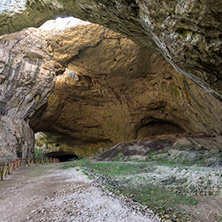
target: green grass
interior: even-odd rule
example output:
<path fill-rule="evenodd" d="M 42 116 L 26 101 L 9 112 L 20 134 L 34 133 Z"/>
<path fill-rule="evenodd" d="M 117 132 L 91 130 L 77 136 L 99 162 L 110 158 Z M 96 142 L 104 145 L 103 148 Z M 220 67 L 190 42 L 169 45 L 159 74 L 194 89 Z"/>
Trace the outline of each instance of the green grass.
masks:
<path fill-rule="evenodd" d="M 104 163 L 97 163 L 99 162 L 94 163 L 89 161 L 85 159 L 81 159 L 83 160 L 74 161 L 65 163 L 61 168 L 66 169 L 72 167 L 80 166 L 84 166 L 88 168 L 89 169 L 108 175 L 125 175 L 133 173 L 136 173 L 134 172 L 140 168 L 134 167 L 136 166 L 130 163 L 124 163 L 120 164 L 116 162 Z"/>
<path fill-rule="evenodd" d="M 138 170 L 138 169 L 135 165 L 128 163 L 121 163 L 123 164 L 115 163 L 93 163 L 89 165 L 88 164 L 88 168 L 97 172 L 102 173 L 108 175 L 114 175 L 112 176 L 121 175 L 129 175 L 133 173 L 133 174 L 137 172 Z"/>
<path fill-rule="evenodd" d="M 184 213 L 182 209 L 180 207 L 181 204 L 189 205 L 193 205 L 197 203 L 195 199 L 192 197 L 184 195 L 174 193 L 169 191 L 164 188 L 159 187 L 155 186 L 143 185 L 142 186 L 128 187 L 119 187 L 120 191 L 123 195 L 130 197 L 135 201 L 141 203 L 141 204 L 146 205 L 162 218 L 166 218 L 170 217 L 171 219 L 176 218 L 180 218 L 182 222 L 183 220 L 186 221 L 186 217 L 188 220 L 188 215 Z M 164 217 L 167 215 L 169 217 Z"/>
<path fill-rule="evenodd" d="M 99 175 L 103 175 L 103 181 L 102 182 L 107 190 L 112 191 L 115 193 L 119 193 L 131 198 L 135 201 L 147 206 L 151 209 L 162 218 L 169 219 L 172 221 L 178 221 L 174 218 L 179 218 L 179 221 L 189 221 L 189 215 L 183 211 L 180 207 L 180 205 L 195 205 L 197 202 L 194 197 L 182 194 L 178 194 L 166 189 L 163 187 L 155 186 L 148 183 L 148 181 L 141 183 L 141 179 L 138 183 L 134 180 L 129 179 L 131 175 L 139 176 L 139 173 L 145 172 L 148 170 L 152 170 L 153 166 L 149 164 L 139 163 L 135 164 L 131 163 L 105 162 L 92 162 L 82 159 L 84 160 L 75 161 L 66 163 L 61 167 L 64 169 L 77 166 L 84 167 L 83 173 L 84 173 L 92 178 L 95 174 Z"/>
<path fill-rule="evenodd" d="M 86 176 L 87 174 L 88 179 L 93 179 L 93 178 L 87 171 L 83 170 L 82 169 L 82 174 L 83 172 Z"/>
<path fill-rule="evenodd" d="M 64 169 L 66 169 L 75 167 L 79 166 L 79 167 L 83 166 L 87 166 L 91 164 L 89 160 L 85 159 L 82 159 L 80 160 L 69 161 L 67 162 L 59 168 Z"/>

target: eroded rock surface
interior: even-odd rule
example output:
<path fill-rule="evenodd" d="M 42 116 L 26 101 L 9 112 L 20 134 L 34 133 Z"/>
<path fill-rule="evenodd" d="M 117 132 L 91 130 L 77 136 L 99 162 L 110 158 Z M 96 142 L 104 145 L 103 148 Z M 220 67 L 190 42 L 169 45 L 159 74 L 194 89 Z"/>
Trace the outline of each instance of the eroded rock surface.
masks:
<path fill-rule="evenodd" d="M 80 22 L 76 20 L 76 24 L 72 27 L 62 30 L 57 30 L 44 27 L 37 29 L 31 28 L 17 33 L 4 36 L 0 38 L 2 44 L 1 48 L 2 60 L 0 64 L 1 78 L 1 115 L 15 124 L 14 128 L 18 127 L 19 121 L 29 136 L 21 138 L 21 130 L 7 131 L 9 124 L 1 131 L 2 141 L 2 147 L 6 145 L 7 152 L 1 153 L 9 153 L 14 149 L 13 154 L 20 154 L 22 149 L 22 156 L 30 155 L 33 148 L 33 132 L 43 131 L 49 133 L 47 139 L 56 150 L 68 152 L 80 156 L 91 154 L 101 147 L 113 144 L 122 141 L 138 139 L 163 134 L 191 132 L 203 132 L 213 134 L 221 134 L 221 126 L 219 117 L 221 112 L 221 102 L 178 73 L 169 63 L 144 47 L 140 46 L 123 36 L 99 25 Z M 56 77 L 56 87 L 54 93 L 49 97 L 54 87 L 54 75 L 64 73 Z M 10 131 L 11 137 L 6 136 Z M 31 128 L 28 127 L 31 119 Z"/>
<path fill-rule="evenodd" d="M 34 138 L 33 132 L 29 125 L 29 118 L 42 106 L 47 102 L 47 98 L 53 90 L 55 73 L 54 64 L 55 63 L 49 55 L 44 49 L 46 46 L 46 42 L 38 36 L 36 30 L 30 29 L 17 33 L 8 35 L 0 38 L 0 56 L 1 60 L 0 65 L 0 120 L 1 130 L 0 134 L 1 138 L 0 143 L 0 156 L 13 155 L 18 155 L 22 157 L 31 156 L 33 152 Z"/>
<path fill-rule="evenodd" d="M 10 158 L 23 157 L 32 156 L 34 151 L 33 149 L 34 143 L 34 134 L 32 130 L 30 128 L 28 123 L 22 119 L 7 117 L 9 116 L 3 116 L 1 117 L 0 118 L 0 156 L 6 158 Z"/>
<path fill-rule="evenodd" d="M 123 36 L 98 25 L 91 24 L 77 29 L 71 28 L 46 37 L 55 59 L 68 67 L 64 74 L 56 77 L 56 86 L 53 94 L 49 97 L 48 106 L 41 110 L 32 119 L 32 127 L 36 132 L 41 131 L 48 132 L 38 142 L 55 152 L 61 150 L 81 156 L 87 155 L 102 147 L 121 142 L 164 134 L 179 134 L 187 132 L 204 132 L 210 134 L 221 134 L 221 125 L 218 119 L 222 110 L 221 102 L 180 74 L 166 61 L 144 47 L 140 46 Z M 93 33 L 97 33 L 96 37 L 92 38 Z"/>
<path fill-rule="evenodd" d="M 0 34 L 16 31 L 25 27 L 32 26 L 38 26 L 48 19 L 60 15 L 71 15 L 103 25 L 126 35 L 137 43 L 161 53 L 178 71 L 187 76 L 205 89 L 212 93 L 216 97 L 221 100 L 221 90 L 222 86 L 221 81 L 222 77 L 221 68 L 222 63 L 221 50 L 222 39 L 221 36 L 222 30 L 221 26 L 222 22 L 222 2 L 219 0 L 183 0 L 179 1 L 153 0 L 140 0 L 136 1 L 130 0 L 117 0 L 113 1 L 95 0 L 80 0 L 76 1 L 70 0 L 58 0 L 48 1 L 48 0 L 34 1 L 22 0 L 21 2 L 5 0 L 1 2 L 0 19 Z"/>

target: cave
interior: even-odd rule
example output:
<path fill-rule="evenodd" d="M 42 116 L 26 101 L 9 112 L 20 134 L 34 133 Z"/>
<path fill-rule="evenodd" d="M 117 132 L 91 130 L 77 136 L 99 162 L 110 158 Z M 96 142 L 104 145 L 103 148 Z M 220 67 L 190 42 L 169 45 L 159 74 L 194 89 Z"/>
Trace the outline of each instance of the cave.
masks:
<path fill-rule="evenodd" d="M 61 169 L 54 171 L 64 165 L 64 168 L 78 164 L 54 164 L 28 167 L 16 176 L 19 187 L 15 186 L 10 177 L 8 191 L 11 187 L 13 192 L 2 192 L 4 196 L 3 220 L 20 221 L 58 218 L 61 221 L 71 220 L 86 221 L 120 220 L 125 218 L 121 210 L 116 219 L 108 218 L 107 214 L 98 219 L 99 211 L 106 213 L 112 208 L 106 207 L 107 201 L 98 199 L 111 196 L 110 192 L 115 186 L 125 191 L 133 184 L 138 191 L 131 189 L 127 199 L 129 207 L 129 198 L 147 206 L 141 215 L 145 215 L 145 210 L 151 204 L 145 200 L 152 199 L 155 205 L 153 209 L 163 219 L 176 221 L 217 221 L 221 220 L 222 192 L 221 186 L 222 148 L 222 7 L 222 0 L 173 0 L 167 1 L 157 0 L 75 0 L 1 0 L 0 5 L 0 171 L 1 179 L 16 166 L 14 161 L 17 157 L 32 159 L 35 153 L 44 156 L 57 159 L 61 162 L 86 158 L 92 163 L 104 165 L 110 161 L 114 168 L 109 168 L 115 176 L 113 182 L 107 168 L 103 171 L 108 174 L 103 177 L 106 181 L 102 190 L 109 189 L 108 195 L 100 195 L 100 191 L 91 193 L 87 191 L 95 181 L 88 184 L 81 181 L 81 169 Z M 189 208 L 189 213 L 196 213 L 198 219 L 188 220 L 181 215 Z M 91 205 L 82 214 L 86 199 L 83 195 L 93 194 L 89 199 Z M 25 194 L 27 199 L 23 201 L 30 208 L 25 212 L 20 200 Z M 115 197 L 109 206 L 115 206 L 112 217 L 116 212 L 116 205 L 118 198 Z M 121 168 L 129 170 L 129 175 L 124 172 L 122 184 L 120 174 Z M 131 169 L 132 165 L 139 173 L 137 179 Z M 93 203 L 96 207 L 94 213 L 96 220 L 92 217 Z M 98 171 L 95 179 L 101 184 Z M 72 199 L 76 194 L 81 195 L 76 201 Z M 6 195 L 11 195 L 12 201 L 7 201 Z M 30 198 L 30 193 L 38 194 L 34 198 Z M 21 173 L 34 172 L 22 177 Z M 174 198 L 183 201 L 179 203 L 174 202 Z M 178 220 L 173 208 L 179 213 Z M 48 175 L 43 176 L 47 170 L 51 171 Z M 23 183 L 24 178 L 28 178 L 28 183 Z M 131 215 L 132 208 L 125 215 Z M 36 175 L 41 175 L 40 180 L 36 179 Z M 12 210 L 8 216 L 7 208 Z M 168 192 L 175 192 L 168 197 Z M 204 205 L 207 201 L 211 207 Z M 197 198 L 198 205 L 194 206 Z M 85 216 L 90 218 L 78 219 Z"/>
<path fill-rule="evenodd" d="M 125 37 L 106 28 L 93 24 L 84 24 L 84 29 L 82 23 L 75 27 L 58 32 L 54 31 L 56 35 L 46 32 L 40 27 L 41 32 L 50 43 L 54 51 L 53 57 L 62 65 L 56 72 L 55 89 L 49 97 L 47 105 L 42 106 L 30 119 L 31 128 L 36 132 L 42 131 L 44 135 L 41 140 L 51 144 L 52 151 L 56 147 L 82 157 L 96 153 L 102 147 L 108 147 L 120 142 L 148 138 L 155 136 L 164 135 L 203 132 L 212 132 L 217 128 L 211 129 L 207 126 L 217 115 L 211 113 L 209 119 L 205 118 L 209 110 L 208 101 L 218 104 L 217 100 L 199 88 L 185 77 L 179 75 L 171 65 L 149 50 L 136 44 Z M 92 36 L 95 31 L 105 33 L 99 37 L 95 37 L 95 43 L 91 43 Z M 50 24 L 56 21 L 50 21 L 42 26 L 51 29 Z M 198 109 L 200 103 L 207 109 L 203 111 Z M 75 43 L 81 41 L 81 50 Z M 84 37 L 83 37 L 77 27 L 81 27 Z M 73 57 L 73 53 L 78 49 L 78 55 Z M 205 95 L 199 101 L 200 93 Z M 66 53 L 64 53 L 63 40 L 66 48 Z M 106 35 L 111 36 L 107 40 Z M 77 31 L 81 38 L 76 35 Z M 221 128 L 218 123 L 217 129 Z M 85 33 L 86 29 L 89 37 Z M 218 107 L 217 113 L 221 109 Z"/>
<path fill-rule="evenodd" d="M 173 122 L 159 119 L 155 119 L 151 120 L 147 123 L 140 126 L 139 127 L 136 134 L 136 138 L 138 139 L 142 139 L 146 137 L 161 135 L 176 134 L 182 134 L 186 132 L 184 129 L 177 124 Z"/>
<path fill-rule="evenodd" d="M 50 152 L 46 154 L 46 156 L 59 159 L 59 162 L 64 162 L 72 160 L 76 160 L 80 158 L 76 155 L 64 152 L 65 151 L 59 151 L 57 152 Z"/>
<path fill-rule="evenodd" d="M 43 132 L 42 137 L 36 139 L 35 144 L 41 144 L 46 155 L 57 155 L 66 160 L 76 156 L 82 157 L 94 154 L 100 149 L 112 146 L 120 142 L 144 139 L 164 135 L 191 133 L 219 134 L 222 130 L 220 122 L 216 121 L 222 110 L 221 102 L 216 98 L 176 71 L 174 66 L 147 47 L 139 45 L 121 34 L 97 24 L 84 21 L 71 17 L 48 21 L 38 28 L 29 28 L 19 32 L 3 36 L 1 40 L 4 52 L 10 54 L 13 49 L 14 56 L 7 67 L 2 60 L 0 71 L 7 73 L 3 80 L 5 87 L 0 88 L 3 101 L 10 100 L 1 104 L 6 112 L 2 113 L 1 124 L 4 130 L 0 132 L 3 138 L 4 132 L 12 132 L 9 137 L 2 140 L 2 144 L 7 147 L 8 141 L 18 141 L 12 150 L 7 148 L 8 155 L 14 150 L 14 154 L 24 157 L 33 155 L 32 148 L 34 144 L 33 132 Z M 46 151 L 47 144 L 51 144 Z"/>

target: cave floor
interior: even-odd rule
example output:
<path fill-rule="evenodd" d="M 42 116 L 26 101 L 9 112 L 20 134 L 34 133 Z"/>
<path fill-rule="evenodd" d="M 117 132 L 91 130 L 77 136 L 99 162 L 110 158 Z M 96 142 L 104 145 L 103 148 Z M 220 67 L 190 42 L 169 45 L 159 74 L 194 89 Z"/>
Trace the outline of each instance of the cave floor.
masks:
<path fill-rule="evenodd" d="M 83 221 L 96 222 L 105 221 L 126 222 L 130 221 L 139 222 L 160 221 L 148 209 L 146 214 L 142 214 L 136 207 L 123 198 L 114 195 L 100 186 L 93 183 L 93 180 L 89 179 L 82 171 L 75 168 L 65 169 L 60 169 L 62 163 L 57 164 L 51 164 L 34 167 L 21 167 L 4 181 L 0 183 L 0 192 L 1 196 L 0 201 L 0 213 L 1 211 L 0 221 L 5 222 L 45 221 L 49 222 L 54 221 Z"/>
<path fill-rule="evenodd" d="M 165 221 L 170 222 L 222 222 L 222 180 L 221 175 L 222 169 L 220 165 L 216 167 L 212 166 L 206 167 L 197 165 L 187 165 L 171 163 L 166 163 L 154 161 L 109 161 L 79 160 L 65 163 L 63 167 L 65 169 L 71 167 L 83 167 L 85 173 L 89 175 L 89 177 L 93 178 L 95 183 L 101 184 L 113 192 L 124 196 L 151 209 Z"/>

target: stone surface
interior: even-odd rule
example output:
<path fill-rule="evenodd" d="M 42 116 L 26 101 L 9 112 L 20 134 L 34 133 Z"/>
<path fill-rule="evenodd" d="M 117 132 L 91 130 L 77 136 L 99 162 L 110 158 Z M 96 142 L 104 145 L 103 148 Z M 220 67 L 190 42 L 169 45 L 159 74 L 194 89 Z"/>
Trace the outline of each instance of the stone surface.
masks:
<path fill-rule="evenodd" d="M 33 146 L 33 136 L 32 131 L 29 127 L 29 121 L 34 132 L 43 131 L 48 133 L 47 144 L 59 151 L 63 151 L 80 156 L 91 154 L 101 147 L 128 140 L 138 139 L 163 134 L 191 132 L 203 132 L 213 134 L 221 134 L 221 126 L 219 116 L 221 112 L 221 102 L 178 73 L 169 63 L 146 48 L 138 45 L 121 35 L 99 25 L 86 23 L 76 20 L 76 24 L 66 29 L 52 29 L 54 22 L 37 29 L 32 28 L 1 37 L 1 57 L 0 70 L 1 74 L 1 116 L 18 121 L 14 126 L 18 135 L 11 133 L 13 137 L 4 138 L 2 144 L 11 144 L 2 149 L 2 154 L 9 153 L 14 149 L 13 154 L 22 150 L 22 156 L 32 154 Z M 29 149 L 20 139 L 16 140 L 14 138 L 21 138 L 18 122 L 21 122 L 20 128 L 25 124 L 26 132 L 29 128 L 29 137 L 24 137 L 25 144 L 31 144 Z M 56 86 L 53 94 L 49 97 L 54 87 L 54 78 L 57 73 Z M 62 73 L 67 68 L 63 75 L 57 75 Z M 4 130 L 2 135 L 6 135 Z"/>
<path fill-rule="evenodd" d="M 21 157 L 32 156 L 33 152 L 34 138 L 33 132 L 29 126 L 29 118 L 42 106 L 47 102 L 47 98 L 53 90 L 55 73 L 54 62 L 44 49 L 46 46 L 44 40 L 37 36 L 36 30 L 30 29 L 24 31 L 6 36 L 0 37 L 0 56 L 1 60 L 0 65 L 0 116 L 1 116 L 0 123 L 2 127 L 1 133 L 0 156 L 12 154 L 12 157 L 17 154 Z"/>
<path fill-rule="evenodd" d="M 105 161 L 127 161 L 132 160 L 136 161 L 140 160 L 149 161 L 156 161 L 161 164 L 162 163 L 177 164 L 192 165 L 196 165 L 206 167 L 208 166 L 213 167 L 222 167 L 222 151 L 221 147 L 222 143 L 222 137 L 220 136 L 215 137 L 209 136 L 205 134 L 196 134 L 194 135 L 184 134 L 182 135 L 177 135 L 163 136 L 154 137 L 148 140 L 145 139 L 119 143 L 107 149 L 100 149 L 95 156 L 95 159 Z"/>
<path fill-rule="evenodd" d="M 1 118 L 0 116 L 0 160 L 5 160 L 18 157 L 26 158 L 27 157 L 32 157 L 34 150 L 33 151 L 34 141 L 34 134 L 32 130 L 30 129 L 29 124 L 25 121 L 21 119 L 15 118 L 11 118 L 6 116 L 2 116 Z"/>
<path fill-rule="evenodd" d="M 222 61 L 221 54 L 221 48 L 222 41 L 221 36 L 222 30 L 221 26 L 222 20 L 221 14 L 222 10 L 222 2 L 219 0 L 182 0 L 178 1 L 160 0 L 140 0 L 136 1 L 130 0 L 115 0 L 111 1 L 97 0 L 80 0 L 76 1 L 70 0 L 59 0 L 47 1 L 49 0 L 34 1 L 30 0 L 16 1 L 2 0 L 0 7 L 0 34 L 17 31 L 29 26 L 38 26 L 48 19 L 59 15 L 63 16 L 70 15 L 101 24 L 126 35 L 137 43 L 161 53 L 178 71 L 187 76 L 216 97 L 221 100 L 222 79 L 221 66 Z"/>
<path fill-rule="evenodd" d="M 59 62 L 68 67 L 64 74 L 56 77 L 56 86 L 53 94 L 49 97 L 48 106 L 38 112 L 31 120 L 32 127 L 36 132 L 41 131 L 47 132 L 41 143 L 54 151 L 64 151 L 81 156 L 89 154 L 100 148 L 120 142 L 165 134 L 178 134 L 186 132 L 204 132 L 210 134 L 221 134 L 221 126 L 219 118 L 221 111 L 221 102 L 180 74 L 166 61 L 144 47 L 140 46 L 123 36 L 100 26 L 92 24 L 77 29 L 71 28 L 52 35 L 41 33 L 48 42 L 54 58 Z M 98 34 L 92 40 L 93 33 Z"/>

